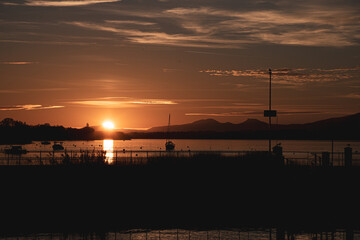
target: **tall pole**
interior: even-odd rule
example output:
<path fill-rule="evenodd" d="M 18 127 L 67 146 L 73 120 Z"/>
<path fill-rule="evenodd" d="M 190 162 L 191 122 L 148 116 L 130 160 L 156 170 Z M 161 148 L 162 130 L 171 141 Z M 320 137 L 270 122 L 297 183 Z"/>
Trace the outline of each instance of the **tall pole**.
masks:
<path fill-rule="evenodd" d="M 166 134 L 166 143 L 167 143 L 169 136 L 168 137 L 170 130 L 170 115 L 169 113 L 168 126 Z"/>
<path fill-rule="evenodd" d="M 271 113 L 271 76 L 272 72 L 270 68 L 269 69 L 269 113 Z M 269 153 L 270 155 L 271 153 L 271 114 L 269 114 L 269 151 L 268 149 Z"/>

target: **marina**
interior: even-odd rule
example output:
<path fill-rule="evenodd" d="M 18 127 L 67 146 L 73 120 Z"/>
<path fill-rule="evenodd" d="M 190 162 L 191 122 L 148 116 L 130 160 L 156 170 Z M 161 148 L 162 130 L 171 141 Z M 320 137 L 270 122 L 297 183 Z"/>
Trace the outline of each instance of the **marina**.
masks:
<path fill-rule="evenodd" d="M 240 162 L 242 157 L 250 153 L 265 153 L 267 145 L 266 140 L 193 140 L 179 139 L 175 140 L 177 145 L 177 150 L 168 151 L 163 147 L 164 141 L 160 139 L 138 139 L 130 141 L 112 140 L 84 141 L 67 141 L 60 143 L 54 142 L 63 149 L 52 149 L 51 145 L 42 145 L 39 141 L 34 143 L 22 146 L 22 149 L 27 151 L 20 154 L 13 154 L 6 150 L 11 146 L 4 146 L 0 153 L 0 165 L 37 165 L 60 164 L 67 158 L 70 162 L 79 163 L 84 156 L 102 156 L 107 164 L 112 165 L 139 165 L 146 164 L 150 158 L 191 158 L 196 160 L 196 156 L 203 155 L 216 155 L 221 160 L 222 157 L 227 157 L 238 158 Z M 356 166 L 360 165 L 360 142 L 339 142 L 319 141 L 287 141 L 283 141 L 276 146 L 281 146 L 285 165 L 314 166 L 324 166 L 324 159 L 327 161 L 326 166 L 345 166 L 345 148 L 351 148 L 352 160 L 352 165 Z"/>

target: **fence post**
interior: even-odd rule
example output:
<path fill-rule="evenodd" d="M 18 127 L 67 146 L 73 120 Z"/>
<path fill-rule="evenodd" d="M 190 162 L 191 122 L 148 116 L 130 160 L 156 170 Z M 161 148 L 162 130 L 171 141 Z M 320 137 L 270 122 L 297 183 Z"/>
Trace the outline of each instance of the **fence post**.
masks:
<path fill-rule="evenodd" d="M 39 157 L 40 165 L 42 165 L 42 151 L 39 151 Z"/>
<path fill-rule="evenodd" d="M 322 167 L 329 167 L 330 163 L 330 153 L 328 152 L 322 152 L 322 164 L 321 162 Z"/>
<path fill-rule="evenodd" d="M 344 148 L 344 153 L 345 167 L 351 167 L 352 165 L 352 149 L 349 145 L 348 147 Z"/>
<path fill-rule="evenodd" d="M 132 165 L 132 149 L 130 152 L 130 165 Z"/>

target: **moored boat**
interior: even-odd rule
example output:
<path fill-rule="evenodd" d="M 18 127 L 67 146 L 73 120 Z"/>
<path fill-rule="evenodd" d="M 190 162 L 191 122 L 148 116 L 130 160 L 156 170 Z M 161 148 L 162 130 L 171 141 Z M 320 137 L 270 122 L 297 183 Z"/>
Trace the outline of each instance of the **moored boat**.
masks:
<path fill-rule="evenodd" d="M 175 144 L 171 141 L 167 141 L 165 145 L 167 151 L 170 151 L 175 149 Z"/>
<path fill-rule="evenodd" d="M 168 137 L 170 130 L 170 113 L 169 116 L 168 127 L 166 137 L 166 141 L 165 145 L 166 151 L 171 151 L 175 149 L 175 143 L 169 140 L 168 141 Z"/>
<path fill-rule="evenodd" d="M 7 149 L 5 149 L 5 153 L 8 154 L 19 155 L 28 153 L 27 152 L 27 150 L 22 148 L 22 146 L 11 146 L 11 148 Z"/>
<path fill-rule="evenodd" d="M 53 146 L 52 147 L 54 151 L 59 150 L 64 150 L 64 148 L 61 141 L 59 144 L 58 142 L 54 142 Z"/>

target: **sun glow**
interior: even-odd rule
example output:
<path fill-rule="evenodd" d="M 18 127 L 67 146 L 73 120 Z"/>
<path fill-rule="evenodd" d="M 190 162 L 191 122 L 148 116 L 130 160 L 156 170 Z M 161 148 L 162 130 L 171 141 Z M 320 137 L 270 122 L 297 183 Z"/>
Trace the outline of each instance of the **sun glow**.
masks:
<path fill-rule="evenodd" d="M 115 128 L 114 124 L 112 124 L 114 123 L 110 121 L 107 121 L 103 122 L 102 126 L 106 129 L 110 130 Z"/>

